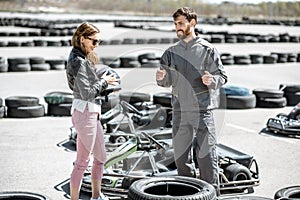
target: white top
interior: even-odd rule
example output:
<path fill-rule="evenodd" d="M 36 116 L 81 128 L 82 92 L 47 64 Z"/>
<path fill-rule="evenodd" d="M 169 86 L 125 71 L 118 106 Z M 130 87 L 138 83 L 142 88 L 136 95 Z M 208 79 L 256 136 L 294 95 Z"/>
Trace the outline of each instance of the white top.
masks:
<path fill-rule="evenodd" d="M 96 112 L 100 114 L 101 112 L 101 105 L 100 105 L 90 102 L 79 99 L 74 99 L 72 103 L 71 114 L 74 112 L 74 109 L 78 110 L 78 111 L 83 113 L 86 107 L 87 105 L 88 107 L 89 112 Z"/>

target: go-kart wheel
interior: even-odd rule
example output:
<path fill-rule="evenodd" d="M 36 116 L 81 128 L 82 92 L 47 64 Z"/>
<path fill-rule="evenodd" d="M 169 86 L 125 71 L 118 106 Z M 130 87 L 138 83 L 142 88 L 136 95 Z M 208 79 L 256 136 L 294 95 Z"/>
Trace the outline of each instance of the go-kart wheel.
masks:
<path fill-rule="evenodd" d="M 291 186 L 280 189 L 275 193 L 274 198 L 275 199 L 283 199 L 287 200 L 292 199 L 300 199 L 300 185 L 296 186 Z"/>
<path fill-rule="evenodd" d="M 179 176 L 172 177 L 158 177 L 141 179 L 136 181 L 130 186 L 128 194 L 128 200 L 148 200 L 152 199 L 159 200 L 183 200 L 181 199 L 190 200 L 201 200 L 208 199 L 212 200 L 216 199 L 216 193 L 215 188 L 211 185 L 199 179 L 187 177 Z"/>
<path fill-rule="evenodd" d="M 125 136 L 119 136 L 115 138 L 115 143 L 125 143 L 127 140 Z"/>
<path fill-rule="evenodd" d="M 250 180 L 251 178 L 251 174 L 250 170 L 246 167 L 240 164 L 236 163 L 235 164 L 231 164 L 224 169 L 224 173 L 227 178 L 231 181 L 235 181 Z"/>
<path fill-rule="evenodd" d="M 123 109 L 129 112 L 135 113 L 136 114 L 142 116 L 142 112 L 141 114 L 140 111 L 139 111 L 133 106 L 127 102 L 125 101 L 121 101 L 120 104 L 122 105 Z"/>

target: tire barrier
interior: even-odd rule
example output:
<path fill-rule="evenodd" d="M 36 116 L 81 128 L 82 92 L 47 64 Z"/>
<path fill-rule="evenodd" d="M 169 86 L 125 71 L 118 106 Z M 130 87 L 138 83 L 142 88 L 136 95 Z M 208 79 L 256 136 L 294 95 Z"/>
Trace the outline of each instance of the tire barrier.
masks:
<path fill-rule="evenodd" d="M 19 72 L 38 71 L 59 70 L 64 70 L 66 66 L 66 61 L 63 59 L 56 59 L 46 60 L 42 57 L 26 57 L 8 58 L 0 57 L 0 73 L 3 72 Z M 7 59 L 7 64 L 6 62 Z"/>
<path fill-rule="evenodd" d="M 281 42 L 280 39 L 275 39 L 275 37 L 270 38 L 263 36 L 256 36 L 258 37 L 251 36 L 221 35 L 212 34 L 214 35 L 207 35 L 209 36 L 204 35 L 205 39 L 212 43 L 268 43 Z M 26 41 L 1 41 L 0 47 L 56 47 L 71 46 L 70 40 L 56 40 L 58 41 L 53 40 L 49 41 L 50 40 L 36 39 L 38 40 Z M 113 39 L 109 41 L 105 41 L 100 45 L 123 45 L 146 44 L 171 44 L 177 41 L 177 38 L 167 38 L 152 38 L 148 39 L 144 38 L 136 38 L 138 39 L 131 38 L 117 39 Z M 300 36 L 294 36 L 292 40 L 288 42 L 292 43 L 300 43 Z"/>
<path fill-rule="evenodd" d="M 7 200 L 52 200 L 48 197 L 37 193 L 28 192 L 14 191 L 10 191 L 8 192 L 0 192 L 0 199 Z"/>
<path fill-rule="evenodd" d="M 268 64 L 285 63 L 289 63 L 300 62 L 300 53 L 270 53 L 270 55 L 257 54 L 243 55 L 233 55 L 230 53 L 222 53 L 220 56 L 223 65 L 241 65 L 260 64 Z"/>
<path fill-rule="evenodd" d="M 284 94 L 284 92 L 280 90 L 272 89 L 255 89 L 254 88 L 253 93 L 256 97 L 256 107 L 263 108 L 278 108 L 285 107 L 287 104 L 287 99 L 283 96 Z"/>
<path fill-rule="evenodd" d="M 45 115 L 45 110 L 44 105 L 39 104 L 39 100 L 37 97 L 23 96 L 10 96 L 12 97 L 8 97 L 5 99 L 5 103 L 7 107 L 7 115 L 5 115 L 9 118 L 28 118 L 41 117 Z"/>
<path fill-rule="evenodd" d="M 73 97 L 72 93 L 56 91 L 55 92 L 51 92 L 47 93 L 44 97 L 45 102 L 48 104 L 47 115 L 50 116 L 71 116 L 71 109 L 73 98 Z"/>
<path fill-rule="evenodd" d="M 8 63 L 8 72 L 26 72 L 31 70 L 31 68 L 29 58 L 9 58 L 7 59 Z"/>
<path fill-rule="evenodd" d="M 300 185 L 296 185 L 298 186 L 291 186 L 279 189 L 275 194 L 274 197 L 275 200 L 280 199 L 285 200 L 300 199 Z"/>
<path fill-rule="evenodd" d="M 33 71 L 46 71 L 50 70 L 50 66 L 49 63 L 46 63 L 44 58 L 40 57 L 32 57 L 30 58 L 29 58 L 32 72 Z"/>
<path fill-rule="evenodd" d="M 50 65 L 50 69 L 53 70 L 64 70 L 66 67 L 66 61 L 63 59 L 49 59 L 44 62 L 48 63 Z"/>
<path fill-rule="evenodd" d="M 256 98 L 254 94 L 252 94 L 250 90 L 244 87 L 239 86 L 227 85 L 225 86 L 223 86 L 221 91 L 221 107 L 223 107 L 229 109 L 248 109 L 255 108 L 256 106 Z M 226 105 L 222 105 L 223 103 Z M 225 98 L 227 99 L 222 99 Z"/>
<path fill-rule="evenodd" d="M 285 93 L 284 94 L 283 96 L 287 99 L 287 106 L 293 106 L 300 102 L 300 85 L 294 84 L 280 84 L 279 86 L 279 90 L 281 90 Z"/>

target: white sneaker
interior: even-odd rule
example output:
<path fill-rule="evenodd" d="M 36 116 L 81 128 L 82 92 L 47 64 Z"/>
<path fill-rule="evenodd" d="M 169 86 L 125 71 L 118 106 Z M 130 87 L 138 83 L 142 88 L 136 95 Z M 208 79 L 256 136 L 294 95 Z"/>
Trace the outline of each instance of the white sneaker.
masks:
<path fill-rule="evenodd" d="M 100 193 L 100 197 L 97 199 L 95 199 L 91 197 L 91 199 L 89 200 L 109 200 L 108 196 L 107 198 L 103 193 Z"/>
<path fill-rule="evenodd" d="M 109 200 L 109 198 L 102 193 L 100 193 L 100 198 L 99 196 L 98 200 Z"/>

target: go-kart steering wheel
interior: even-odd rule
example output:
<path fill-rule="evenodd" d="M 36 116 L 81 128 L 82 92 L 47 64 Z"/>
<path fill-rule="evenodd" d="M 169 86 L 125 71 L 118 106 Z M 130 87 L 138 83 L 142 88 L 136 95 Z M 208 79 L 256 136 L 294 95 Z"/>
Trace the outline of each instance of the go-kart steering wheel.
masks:
<path fill-rule="evenodd" d="M 125 111 L 129 111 L 131 112 L 139 115 L 142 116 L 143 114 L 133 106 L 127 102 L 123 100 L 120 102 L 120 103 L 122 107 Z"/>
<path fill-rule="evenodd" d="M 167 149 L 158 141 L 154 138 L 148 134 L 144 132 L 140 132 L 143 133 L 141 134 L 148 138 L 157 145 L 161 148 L 165 150 Z"/>

